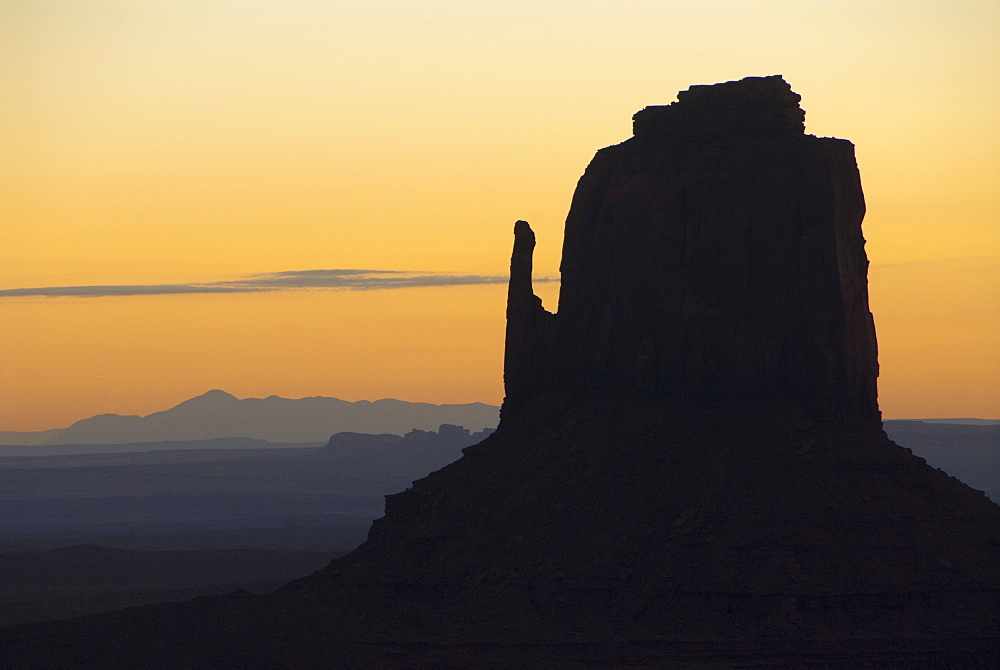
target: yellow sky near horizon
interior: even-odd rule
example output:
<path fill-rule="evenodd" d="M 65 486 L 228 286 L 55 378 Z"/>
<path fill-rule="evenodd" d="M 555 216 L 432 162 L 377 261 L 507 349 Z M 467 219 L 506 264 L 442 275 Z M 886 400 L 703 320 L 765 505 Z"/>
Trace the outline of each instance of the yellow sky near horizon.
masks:
<path fill-rule="evenodd" d="M 529 219 L 538 236 L 536 273 L 556 275 L 564 220 L 576 181 L 596 149 L 629 138 L 632 114 L 647 104 L 666 104 L 689 85 L 781 73 L 802 96 L 808 132 L 855 142 L 868 205 L 865 229 L 871 266 L 871 300 L 880 342 L 880 402 L 886 417 L 1000 416 L 1000 4 L 879 0 L 680 3 L 647 0 L 522 2 L 251 0 L 35 0 L 0 4 L 0 288 L 208 283 L 278 272 L 346 268 L 496 276 L 506 273 L 514 219 Z M 215 387 L 236 394 L 498 403 L 502 397 L 503 288 L 501 284 L 362 291 L 300 290 L 242 294 L 0 298 L 0 430 L 58 428 L 99 412 L 147 415 Z M 546 283 L 537 289 L 553 309 L 558 286 Z"/>

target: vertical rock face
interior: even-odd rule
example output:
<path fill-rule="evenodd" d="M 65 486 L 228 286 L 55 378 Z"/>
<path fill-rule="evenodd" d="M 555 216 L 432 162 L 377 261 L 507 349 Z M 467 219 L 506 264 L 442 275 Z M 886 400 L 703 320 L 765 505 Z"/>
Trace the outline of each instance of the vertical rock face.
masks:
<path fill-rule="evenodd" d="M 865 205 L 851 142 L 805 135 L 799 97 L 779 75 L 688 89 L 671 105 L 645 108 L 634 115 L 634 138 L 599 151 L 579 182 L 566 224 L 558 314 L 547 316 L 525 287 L 525 267 L 530 281 L 529 228 L 519 221 L 511 281 L 506 369 L 508 408 L 519 407 L 538 394 L 669 396 L 681 403 L 791 401 L 813 412 L 878 421 L 876 338 L 867 298 L 867 262 L 861 228 Z"/>

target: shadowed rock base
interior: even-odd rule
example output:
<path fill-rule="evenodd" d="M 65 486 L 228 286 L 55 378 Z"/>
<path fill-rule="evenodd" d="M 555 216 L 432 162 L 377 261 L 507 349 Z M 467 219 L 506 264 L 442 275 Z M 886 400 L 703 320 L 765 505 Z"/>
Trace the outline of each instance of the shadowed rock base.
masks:
<path fill-rule="evenodd" d="M 520 429 L 505 430 L 467 451 L 464 459 L 416 483 L 412 490 L 389 499 L 386 518 L 375 523 L 367 544 L 329 570 L 285 588 L 291 593 L 328 593 L 330 605 L 350 597 L 341 584 L 365 584 L 381 593 L 370 610 L 363 599 L 351 605 L 366 617 L 381 618 L 400 652 L 432 649 L 444 637 L 455 654 L 477 648 L 527 655 L 529 649 L 558 658 L 585 660 L 590 653 L 608 663 L 681 661 L 782 662 L 808 658 L 842 664 L 857 654 L 900 663 L 965 648 L 968 662 L 988 658 L 1000 627 L 999 559 L 1000 515 L 990 501 L 889 441 L 881 431 L 816 422 L 789 407 L 682 411 L 651 400 L 612 403 L 538 404 Z"/>

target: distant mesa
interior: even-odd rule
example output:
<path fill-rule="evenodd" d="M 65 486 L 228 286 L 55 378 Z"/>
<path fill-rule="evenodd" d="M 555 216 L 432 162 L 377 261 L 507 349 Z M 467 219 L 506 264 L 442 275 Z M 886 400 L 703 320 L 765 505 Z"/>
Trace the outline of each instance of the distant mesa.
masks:
<path fill-rule="evenodd" d="M 87 659 L 104 665 L 270 667 L 997 667 L 1000 653 L 1000 507 L 886 438 L 878 409 L 875 329 L 868 305 L 861 183 L 851 142 L 805 135 L 799 97 L 779 75 L 690 88 L 671 105 L 646 108 L 634 116 L 635 137 L 598 152 L 579 181 L 566 222 L 558 311 L 546 312 L 531 288 L 533 234 L 527 222 L 515 223 L 508 301 L 504 377 L 506 394 L 497 431 L 452 463 L 386 499 L 385 516 L 372 525 L 367 542 L 321 571 L 266 597 L 239 595 L 6 633 L 7 649 L 23 658 Z"/>
<path fill-rule="evenodd" d="M 428 470 L 436 469 L 461 456 L 461 449 L 480 442 L 494 432 L 490 427 L 476 433 L 457 425 L 441 424 L 436 431 L 412 430 L 401 436 L 389 434 L 362 434 L 351 432 L 343 432 L 332 435 L 322 451 L 326 454 L 372 461 L 383 458 L 385 467 L 396 467 L 403 462 L 418 460 L 428 464 Z"/>

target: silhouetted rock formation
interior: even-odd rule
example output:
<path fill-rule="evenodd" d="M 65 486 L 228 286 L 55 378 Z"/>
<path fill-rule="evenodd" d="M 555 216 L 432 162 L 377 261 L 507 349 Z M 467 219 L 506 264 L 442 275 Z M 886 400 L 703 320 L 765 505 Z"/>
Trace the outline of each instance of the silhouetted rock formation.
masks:
<path fill-rule="evenodd" d="M 498 433 L 404 492 L 387 498 L 385 517 L 374 523 L 367 543 L 327 571 L 286 589 L 344 601 L 385 623 L 386 640 L 419 640 L 441 646 L 444 631 L 467 642 L 554 647 L 610 639 L 665 645 L 662 659 L 687 657 L 695 640 L 708 658 L 784 661 L 789 650 L 840 663 L 872 654 L 876 664 L 916 654 L 925 660 L 963 645 L 982 654 L 1000 630 L 1000 507 L 889 441 L 881 428 L 876 394 L 877 350 L 867 293 L 867 261 L 861 227 L 865 204 L 851 142 L 805 135 L 799 97 L 780 76 L 693 87 L 673 104 L 637 112 L 633 139 L 599 151 L 579 182 L 567 220 L 558 312 L 548 313 L 530 288 L 534 234 L 524 220 L 515 224 L 507 314 L 504 403 Z M 356 600 L 356 584 L 378 595 L 370 604 Z M 784 640 L 773 657 L 761 640 Z"/>
<path fill-rule="evenodd" d="M 7 631 L 8 649 L 59 641 L 63 649 L 88 649 L 105 629 L 138 631 L 171 626 L 196 640 L 173 647 L 160 638 L 140 656 L 141 665 L 451 667 L 993 667 L 1000 628 L 1000 507 L 889 441 L 877 421 L 875 336 L 867 304 L 862 192 L 850 142 L 804 136 L 798 97 L 779 76 L 691 88 L 672 106 L 648 108 L 635 116 L 636 137 L 599 152 L 580 181 L 566 224 L 559 310 L 549 315 L 531 291 L 532 231 L 518 221 L 511 267 L 505 373 L 507 393 L 498 430 L 455 462 L 387 499 L 385 516 L 373 524 L 367 543 L 327 568 L 264 599 L 245 596 L 78 624 L 52 625 L 44 631 Z M 212 626 L 219 632 L 210 644 L 199 633 Z M 138 658 L 104 649 L 106 659 Z"/>
<path fill-rule="evenodd" d="M 665 396 L 677 402 L 789 400 L 814 412 L 877 421 L 875 332 L 867 301 L 867 265 L 861 228 L 865 205 L 851 142 L 805 135 L 797 96 L 779 76 L 690 88 L 673 105 L 645 108 L 634 116 L 635 138 L 599 151 L 580 180 L 566 224 L 558 314 L 547 315 L 530 291 L 530 228 L 519 221 L 512 263 L 506 368 L 508 411 L 542 392 L 607 395 L 634 394 Z"/>

